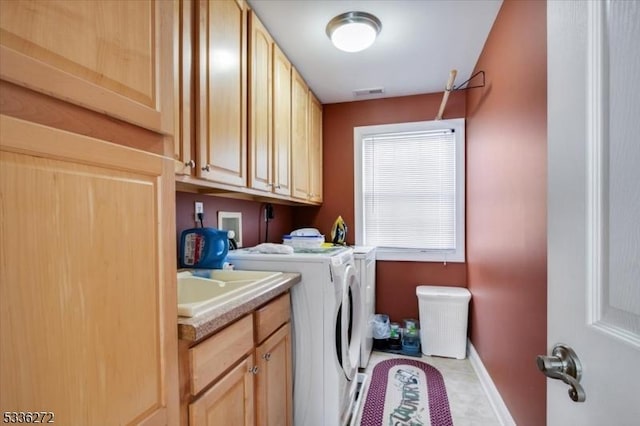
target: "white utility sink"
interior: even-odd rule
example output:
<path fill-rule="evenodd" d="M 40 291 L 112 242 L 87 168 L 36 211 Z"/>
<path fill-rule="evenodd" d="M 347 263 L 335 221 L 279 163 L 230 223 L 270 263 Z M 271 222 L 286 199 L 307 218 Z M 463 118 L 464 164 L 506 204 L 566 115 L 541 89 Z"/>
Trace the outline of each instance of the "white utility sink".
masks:
<path fill-rule="evenodd" d="M 186 271 L 178 272 L 178 280 L 177 284 L 178 294 L 178 316 L 193 317 L 218 307 L 234 298 L 259 289 L 261 285 L 267 283 L 282 274 L 282 272 L 246 271 L 226 270 L 212 270 L 204 278 L 200 272 L 196 277 L 192 271 Z"/>

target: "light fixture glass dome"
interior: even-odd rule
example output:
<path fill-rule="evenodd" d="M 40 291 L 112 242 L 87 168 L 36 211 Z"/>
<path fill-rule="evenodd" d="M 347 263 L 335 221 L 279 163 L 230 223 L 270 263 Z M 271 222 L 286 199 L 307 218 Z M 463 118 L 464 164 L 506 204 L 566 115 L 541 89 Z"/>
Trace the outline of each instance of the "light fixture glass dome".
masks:
<path fill-rule="evenodd" d="M 341 50 L 348 52 L 357 52 L 365 49 L 372 45 L 381 29 L 381 22 L 373 15 L 363 12 L 348 12 L 337 16 L 330 21 L 326 28 L 326 33 L 336 47 Z"/>

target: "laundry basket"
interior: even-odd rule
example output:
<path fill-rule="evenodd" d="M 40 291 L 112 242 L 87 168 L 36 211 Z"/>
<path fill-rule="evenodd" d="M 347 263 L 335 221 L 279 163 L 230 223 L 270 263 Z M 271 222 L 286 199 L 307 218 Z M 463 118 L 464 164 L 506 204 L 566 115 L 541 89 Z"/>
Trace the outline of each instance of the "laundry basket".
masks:
<path fill-rule="evenodd" d="M 426 355 L 434 355 L 462 359 L 466 358 L 467 327 L 468 315 L 468 305 L 472 295 L 466 288 L 435 286 L 418 286 L 416 292 L 419 303 L 420 329 L 422 349 L 422 353 Z"/>

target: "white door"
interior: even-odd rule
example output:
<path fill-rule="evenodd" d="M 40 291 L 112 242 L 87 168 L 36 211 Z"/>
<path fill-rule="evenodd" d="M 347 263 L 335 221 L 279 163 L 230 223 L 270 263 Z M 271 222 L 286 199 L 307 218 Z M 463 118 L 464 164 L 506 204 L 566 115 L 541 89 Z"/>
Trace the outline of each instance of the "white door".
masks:
<path fill-rule="evenodd" d="M 572 402 L 567 393 L 569 386 L 561 381 L 547 379 L 547 425 L 638 425 L 640 421 L 640 30 L 640 1 L 551 1 L 547 2 L 548 41 L 548 352 L 557 343 L 563 343 L 573 348 L 582 363 L 582 384 L 586 397 L 585 402 Z"/>

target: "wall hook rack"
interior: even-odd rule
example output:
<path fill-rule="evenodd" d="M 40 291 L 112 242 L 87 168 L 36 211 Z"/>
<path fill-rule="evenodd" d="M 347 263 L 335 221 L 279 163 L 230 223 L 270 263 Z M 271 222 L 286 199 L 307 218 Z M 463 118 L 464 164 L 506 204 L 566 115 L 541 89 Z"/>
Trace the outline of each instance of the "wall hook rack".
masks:
<path fill-rule="evenodd" d="M 485 73 L 482 69 L 471 76 L 469 79 L 457 86 L 454 86 L 453 90 L 455 91 L 460 90 L 464 90 L 483 87 L 485 86 Z M 472 80 L 480 74 L 482 78 L 482 82 L 474 86 L 462 87 L 467 84 Z"/>
<path fill-rule="evenodd" d="M 457 70 L 450 70 L 450 75 L 444 92 L 442 101 L 440 106 L 439 111 L 435 119 L 437 121 L 442 119 L 443 113 L 449 96 L 452 91 L 463 90 L 480 87 L 484 87 L 485 83 L 485 72 L 481 70 L 472 75 L 468 80 L 457 86 L 453 84 L 457 74 Z M 475 86 L 471 86 L 463 88 L 461 87 L 467 84 L 478 75 L 482 75 L 482 83 Z"/>

